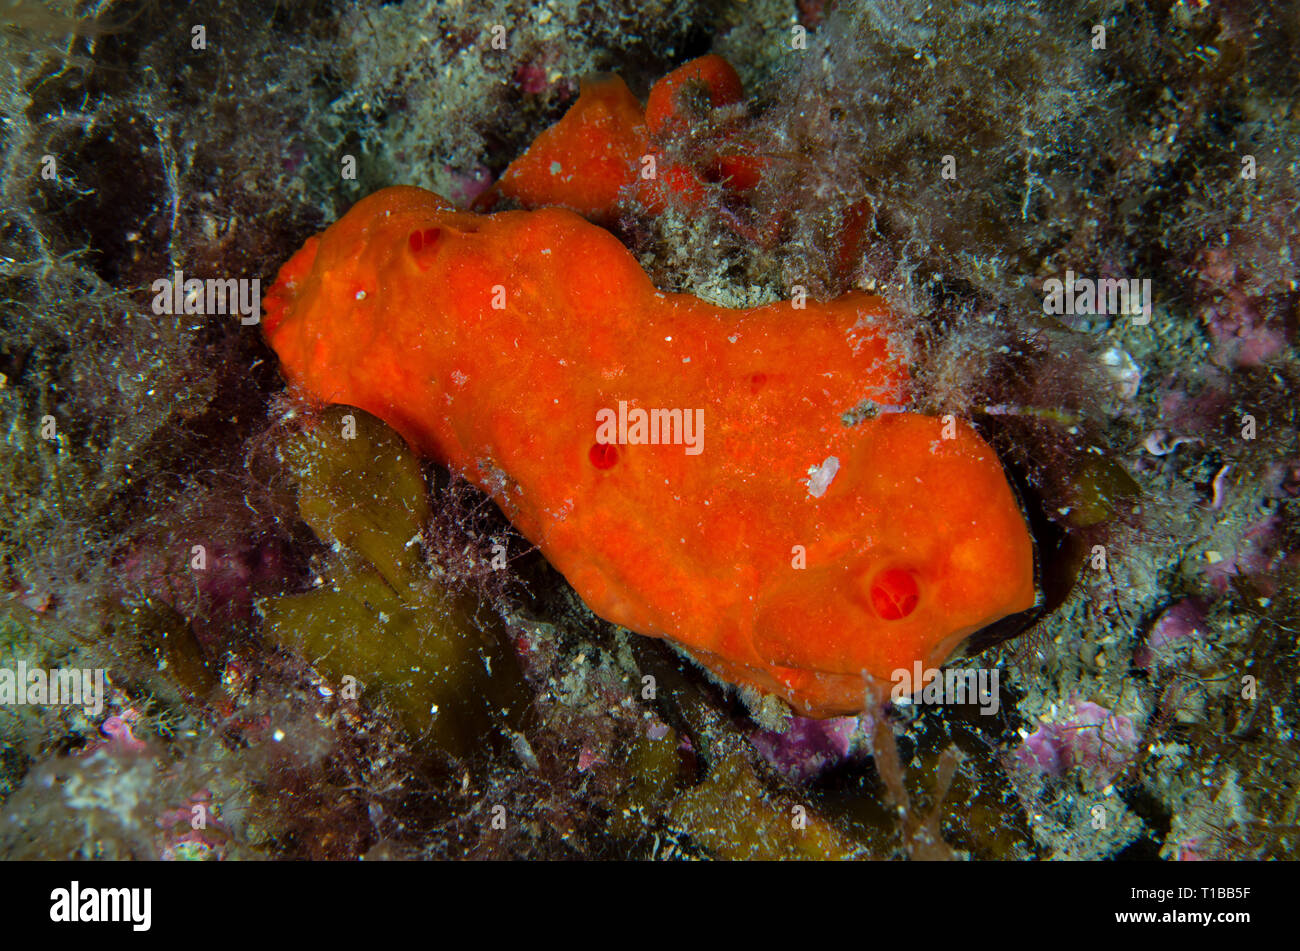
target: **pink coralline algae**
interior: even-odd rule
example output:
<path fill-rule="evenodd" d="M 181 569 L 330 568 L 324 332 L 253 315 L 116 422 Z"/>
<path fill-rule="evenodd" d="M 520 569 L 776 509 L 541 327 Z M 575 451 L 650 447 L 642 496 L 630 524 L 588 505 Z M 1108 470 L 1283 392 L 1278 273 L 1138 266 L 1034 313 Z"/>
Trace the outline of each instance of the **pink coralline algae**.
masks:
<path fill-rule="evenodd" d="M 1174 855 L 1174 861 L 1203 861 L 1207 860 L 1204 841 L 1198 836 L 1193 836 L 1177 844 Z"/>
<path fill-rule="evenodd" d="M 1202 319 L 1215 345 L 1213 361 L 1221 366 L 1232 368 L 1259 366 L 1273 359 L 1288 346 L 1286 330 L 1277 319 L 1270 320 L 1260 306 L 1268 307 L 1269 292 L 1277 283 L 1238 266 L 1237 259 L 1252 260 L 1255 254 L 1264 255 L 1269 248 L 1256 248 L 1248 244 L 1242 247 L 1206 249 L 1198 260 L 1198 276 L 1202 291 L 1211 299 L 1202 312 Z"/>
<path fill-rule="evenodd" d="M 155 821 L 163 835 L 158 858 L 164 861 L 221 859 L 225 857 L 225 849 L 228 836 L 218 816 L 209 790 L 203 789 L 192 795 L 187 805 L 166 811 Z"/>
<path fill-rule="evenodd" d="M 443 167 L 451 179 L 447 195 L 458 207 L 468 207 L 485 192 L 492 182 L 492 174 L 485 166 L 478 166 L 465 170 L 458 170 L 449 165 Z"/>
<path fill-rule="evenodd" d="M 546 92 L 550 86 L 545 66 L 535 61 L 521 65 L 516 69 L 514 77 L 516 82 L 524 93 L 530 95 L 539 95 Z"/>
<path fill-rule="evenodd" d="M 1282 328 L 1270 325 L 1260 313 L 1258 309 L 1243 292 L 1234 289 L 1227 294 L 1223 300 L 1207 307 L 1202 316 L 1215 343 L 1214 362 L 1227 367 L 1247 367 L 1260 366 L 1278 355 L 1288 345 Z"/>
<path fill-rule="evenodd" d="M 584 744 L 579 752 L 577 768 L 580 773 L 585 773 L 594 766 L 605 762 L 604 756 L 590 745 Z"/>
<path fill-rule="evenodd" d="M 1206 632 L 1204 607 L 1198 600 L 1188 598 L 1173 604 L 1159 616 L 1143 643 L 1134 653 L 1134 663 L 1141 668 L 1149 668 L 1163 661 L 1170 659 L 1179 643 L 1204 636 Z"/>
<path fill-rule="evenodd" d="M 1186 380 L 1173 375 L 1161 384 L 1162 395 L 1159 406 L 1159 417 L 1166 428 L 1159 443 L 1172 450 L 1175 439 L 1185 443 L 1207 436 L 1211 436 L 1221 430 L 1224 419 L 1230 408 L 1227 379 L 1222 372 L 1212 368 L 1196 374 L 1194 379 Z M 1156 449 L 1155 455 L 1167 454 Z"/>
<path fill-rule="evenodd" d="M 1139 734 L 1132 720 L 1089 701 L 1075 701 L 1071 718 L 1060 723 L 1041 723 L 1037 730 L 1025 737 L 1022 745 L 1014 751 L 1014 757 L 1022 765 L 1052 777 L 1063 776 L 1068 770 L 1078 767 L 1091 773 L 1099 786 L 1110 782 L 1135 751 L 1139 740 Z"/>
<path fill-rule="evenodd" d="M 127 708 L 120 713 L 107 717 L 101 725 L 100 730 L 105 738 L 102 744 L 111 754 L 117 755 L 142 753 L 148 750 L 148 745 L 133 734 L 132 724 L 140 717 L 133 708 Z M 99 749 L 102 745 L 96 743 L 90 749 Z"/>
<path fill-rule="evenodd" d="M 1279 566 L 1283 557 L 1281 546 L 1281 517 L 1275 514 L 1248 525 L 1231 553 L 1206 566 L 1205 575 L 1211 586 L 1220 593 L 1226 593 L 1232 587 L 1233 579 L 1240 577 L 1252 577 L 1260 591 L 1271 596 L 1276 590 L 1276 581 L 1271 575 Z"/>
<path fill-rule="evenodd" d="M 849 752 L 853 735 L 862 723 L 860 716 L 839 717 L 822 720 L 793 716 L 785 733 L 759 731 L 751 737 L 752 744 L 774 769 L 794 781 L 804 781 L 817 775 L 825 769 L 843 760 Z"/>
<path fill-rule="evenodd" d="M 119 573 L 127 583 L 166 603 L 189 620 L 195 635 L 205 648 L 220 650 L 228 641 L 232 627 L 252 620 L 254 599 L 276 590 L 294 571 L 284 546 L 278 540 L 267 540 L 244 545 L 226 545 L 211 543 L 205 546 L 203 568 L 197 568 L 187 547 L 174 544 L 169 547 L 146 543 L 122 560 Z"/>

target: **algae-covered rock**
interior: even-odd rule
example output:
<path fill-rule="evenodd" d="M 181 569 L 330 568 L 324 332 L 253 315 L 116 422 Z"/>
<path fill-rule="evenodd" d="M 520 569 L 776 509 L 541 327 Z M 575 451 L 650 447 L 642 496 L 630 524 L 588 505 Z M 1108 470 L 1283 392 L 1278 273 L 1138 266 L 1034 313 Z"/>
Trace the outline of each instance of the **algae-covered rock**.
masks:
<path fill-rule="evenodd" d="M 1067 520 L 1072 527 L 1084 528 L 1108 522 L 1115 518 L 1121 505 L 1134 499 L 1140 492 L 1139 487 L 1119 463 L 1101 456 L 1089 456 L 1072 475 L 1066 492 L 1071 504 Z"/>
<path fill-rule="evenodd" d="M 617 837 L 634 835 L 642 824 L 653 824 L 677 788 L 683 769 L 682 758 L 678 751 L 679 735 L 670 727 L 665 727 L 663 736 L 655 740 L 642 731 L 624 751 L 624 761 L 630 778 L 627 784 L 613 799 L 609 825 L 610 834 Z"/>
<path fill-rule="evenodd" d="M 194 698 L 206 699 L 215 687 L 218 679 L 211 662 L 204 654 L 188 622 L 178 611 L 159 600 L 148 599 L 138 604 L 109 603 L 105 608 L 103 627 L 110 635 L 107 641 L 116 654 L 123 644 L 139 655 L 136 659 L 144 662 L 145 668 L 153 671 L 142 681 L 155 695 L 168 696 L 177 688 Z M 129 657 L 127 669 L 133 669 Z"/>
<path fill-rule="evenodd" d="M 488 741 L 497 727 L 517 725 L 527 700 L 513 655 L 507 649 L 499 618 L 471 594 L 451 591 L 435 580 L 418 541 L 431 513 L 426 483 L 417 458 L 395 433 L 369 414 L 347 407 L 332 407 L 292 440 L 282 453 L 298 484 L 299 512 L 318 537 L 334 546 L 337 556 L 317 590 L 260 601 L 264 635 L 278 645 L 298 652 L 343 690 L 392 709 L 407 730 L 455 756 L 464 757 Z"/>
<path fill-rule="evenodd" d="M 736 750 L 716 762 L 703 783 L 679 796 L 669 810 L 670 821 L 716 858 L 732 860 L 745 859 L 846 859 L 858 855 L 862 850 L 809 807 L 768 791 L 745 756 Z"/>

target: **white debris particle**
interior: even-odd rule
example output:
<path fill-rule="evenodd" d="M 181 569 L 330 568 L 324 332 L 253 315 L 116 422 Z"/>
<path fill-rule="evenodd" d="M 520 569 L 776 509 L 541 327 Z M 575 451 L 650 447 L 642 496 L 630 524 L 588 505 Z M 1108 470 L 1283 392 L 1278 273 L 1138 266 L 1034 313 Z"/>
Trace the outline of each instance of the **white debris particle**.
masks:
<path fill-rule="evenodd" d="M 1130 355 L 1120 347 L 1111 347 L 1099 356 L 1100 361 L 1113 381 L 1120 396 L 1126 400 L 1133 400 L 1138 393 L 1142 378 L 1141 370 Z"/>
<path fill-rule="evenodd" d="M 808 470 L 808 490 L 810 495 L 815 498 L 819 498 L 823 496 L 838 472 L 840 464 L 836 456 L 830 456 L 819 466 L 811 466 Z"/>

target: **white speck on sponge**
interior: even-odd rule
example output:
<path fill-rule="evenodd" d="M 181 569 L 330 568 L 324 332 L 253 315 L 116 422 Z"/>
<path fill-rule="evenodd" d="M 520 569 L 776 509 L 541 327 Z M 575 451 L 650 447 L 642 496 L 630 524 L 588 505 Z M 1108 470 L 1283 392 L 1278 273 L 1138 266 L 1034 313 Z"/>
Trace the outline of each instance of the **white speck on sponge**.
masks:
<path fill-rule="evenodd" d="M 823 496 L 829 487 L 839 470 L 839 460 L 834 456 L 830 456 L 819 466 L 809 466 L 808 492 L 812 497 L 819 498 Z"/>

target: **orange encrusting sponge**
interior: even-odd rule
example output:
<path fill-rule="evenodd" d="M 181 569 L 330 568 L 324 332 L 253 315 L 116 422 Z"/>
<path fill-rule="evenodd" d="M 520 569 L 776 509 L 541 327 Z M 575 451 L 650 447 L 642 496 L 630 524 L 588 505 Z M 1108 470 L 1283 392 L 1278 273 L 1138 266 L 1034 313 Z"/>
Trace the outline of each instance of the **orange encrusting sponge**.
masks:
<path fill-rule="evenodd" d="M 757 186 L 766 162 L 735 136 L 734 122 L 721 124 L 727 128 L 710 130 L 719 140 L 703 148 L 700 168 L 669 156 L 661 148 L 673 135 L 686 135 L 706 114 L 741 102 L 743 94 L 740 78 L 724 58 L 710 53 L 685 63 L 654 83 L 645 110 L 620 77 L 610 76 L 582 81 L 579 97 L 559 121 L 542 132 L 523 154 L 504 171 L 499 181 L 475 204 L 480 210 L 490 207 L 500 194 L 531 208 L 559 205 L 596 222 L 611 225 L 618 217 L 625 189 L 650 214 L 660 214 L 670 205 L 691 209 L 705 200 L 706 182 L 719 182 L 736 195 L 745 195 Z"/>
<path fill-rule="evenodd" d="M 531 204 L 559 205 L 573 210 L 591 220 L 607 222 L 615 218 L 622 188 L 636 180 L 638 167 L 649 146 L 640 103 L 619 77 L 582 81 L 578 100 L 559 122 L 542 132 L 523 155 L 508 167 L 493 190 Z"/>
<path fill-rule="evenodd" d="M 457 211 L 433 193 L 401 186 L 372 194 L 285 264 L 266 301 L 264 330 L 289 380 L 317 401 L 352 404 L 385 419 L 419 450 L 460 471 L 487 492 L 598 614 L 642 634 L 671 639 L 726 679 L 778 693 L 804 714 L 824 716 L 860 710 L 879 698 L 896 669 L 939 665 L 969 633 L 1034 603 L 1032 544 L 1021 512 L 994 453 L 970 428 L 902 410 L 908 373 L 883 334 L 888 311 L 881 299 L 857 293 L 801 309 L 788 302 L 736 311 L 656 290 L 630 253 L 609 232 L 559 208 L 483 216 Z M 637 440 L 637 411 L 658 411 L 660 444 Z"/>

